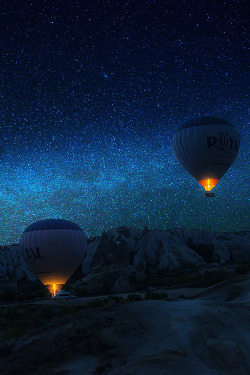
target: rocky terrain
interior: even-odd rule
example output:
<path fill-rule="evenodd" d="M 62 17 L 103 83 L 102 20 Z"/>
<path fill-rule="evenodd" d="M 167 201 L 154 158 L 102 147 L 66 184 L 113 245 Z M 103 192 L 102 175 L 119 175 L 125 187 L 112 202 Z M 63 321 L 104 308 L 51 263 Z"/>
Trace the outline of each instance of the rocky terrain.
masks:
<path fill-rule="evenodd" d="M 4 281 L 13 280 L 19 280 L 23 279 L 36 280 L 35 276 L 28 269 L 22 257 L 19 246 L 18 244 L 14 244 L 9 246 L 0 246 L 0 283 Z"/>
<path fill-rule="evenodd" d="M 222 233 L 195 230 L 175 229 L 164 231 L 121 227 L 104 233 L 99 237 L 88 239 L 87 255 L 69 283 L 70 288 L 76 292 L 77 298 L 67 301 L 42 298 L 34 298 L 38 289 L 32 294 L 13 294 L 13 299 L 0 299 L 0 373 L 4 375 L 99 375 L 149 375 L 153 374 L 166 375 L 219 375 L 250 374 L 250 349 L 250 266 L 250 232 Z M 0 287 L 35 280 L 26 266 L 21 256 L 18 245 L 0 247 Z"/>
<path fill-rule="evenodd" d="M 100 374 L 113 375 L 180 375 L 184 374 L 191 375 L 248 375 L 250 371 L 250 338 L 249 334 L 250 324 L 250 275 L 238 276 L 213 287 L 195 290 L 187 288 L 182 290 L 172 289 L 164 297 L 156 292 L 149 297 L 136 295 L 90 299 L 83 298 L 66 301 L 41 301 L 36 303 L 7 305 L 0 307 L 0 323 L 1 327 L 0 344 L 0 370 L 2 375 L 96 375 Z"/>
<path fill-rule="evenodd" d="M 153 275 L 183 270 L 197 269 L 211 265 L 222 267 L 226 265 L 250 262 L 250 232 L 220 233 L 202 230 L 172 229 L 163 231 L 157 230 L 150 230 L 146 227 L 142 230 L 125 227 L 120 227 L 103 233 L 102 236 L 88 239 L 87 254 L 80 268 L 73 279 L 76 288 L 84 287 L 85 291 L 90 294 L 106 292 L 115 293 L 132 291 L 147 281 L 150 283 Z M 0 246 L 0 281 L 34 279 L 33 275 L 27 268 L 21 256 L 18 245 Z"/>

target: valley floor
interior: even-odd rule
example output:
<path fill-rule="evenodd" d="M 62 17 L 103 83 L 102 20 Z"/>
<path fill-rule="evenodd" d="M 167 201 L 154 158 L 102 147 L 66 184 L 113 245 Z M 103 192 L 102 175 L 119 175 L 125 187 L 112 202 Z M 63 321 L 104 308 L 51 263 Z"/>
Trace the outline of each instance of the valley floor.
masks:
<path fill-rule="evenodd" d="M 248 275 L 228 283 L 222 283 L 216 287 L 205 290 L 190 289 L 170 291 L 168 300 L 146 300 L 124 303 L 109 298 L 105 301 L 96 301 L 96 305 L 92 304 L 77 306 L 77 300 L 68 301 L 63 307 L 65 315 L 58 310 L 58 317 L 51 309 L 50 300 L 45 305 L 33 304 L 27 311 L 27 319 L 32 320 L 29 311 L 35 316 L 46 306 L 50 306 L 45 312 L 42 321 L 37 318 L 39 324 L 18 337 L 4 336 L 0 345 L 0 370 L 3 375 L 31 374 L 38 375 L 96 375 L 100 374 L 117 375 L 231 375 L 246 375 L 250 373 L 250 280 Z M 22 307 L 15 307 L 16 314 L 21 314 Z M 60 304 L 54 304 L 52 309 L 63 305 L 60 300 Z M 71 305 L 76 310 L 66 311 Z"/>

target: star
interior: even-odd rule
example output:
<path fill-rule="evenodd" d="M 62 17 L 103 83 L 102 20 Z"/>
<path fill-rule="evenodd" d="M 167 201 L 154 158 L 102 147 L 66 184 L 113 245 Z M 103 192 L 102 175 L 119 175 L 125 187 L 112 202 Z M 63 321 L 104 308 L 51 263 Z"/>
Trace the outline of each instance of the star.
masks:
<path fill-rule="evenodd" d="M 249 230 L 249 172 L 247 168 L 249 157 L 249 139 L 247 89 L 247 2 L 243 0 L 239 5 L 235 0 L 230 3 L 203 1 L 194 9 L 189 2 L 176 1 L 166 10 L 165 2 L 155 1 L 149 2 L 90 2 L 86 4 L 70 1 L 63 5 L 50 2 L 29 4 L 2 2 L 0 16 L 1 48 L 0 75 L 1 117 L 0 142 L 0 244 L 18 243 L 23 230 L 34 221 L 47 218 L 63 218 L 78 223 L 88 236 L 100 235 L 102 231 L 122 225 L 163 229 L 178 227 L 208 229 L 220 231 Z M 240 151 L 233 165 L 213 190 L 216 196 L 214 200 L 204 198 L 203 188 L 180 166 L 173 153 L 172 142 L 176 129 L 187 120 L 204 115 L 213 115 L 227 119 L 238 129 L 241 139 Z"/>

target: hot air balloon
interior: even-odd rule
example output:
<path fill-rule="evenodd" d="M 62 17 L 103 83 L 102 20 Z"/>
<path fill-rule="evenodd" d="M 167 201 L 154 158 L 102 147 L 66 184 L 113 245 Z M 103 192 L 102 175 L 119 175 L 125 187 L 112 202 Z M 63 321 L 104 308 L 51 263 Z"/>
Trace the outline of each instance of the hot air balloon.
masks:
<path fill-rule="evenodd" d="M 205 196 L 210 197 L 215 195 L 211 191 L 227 171 L 233 163 L 238 153 L 240 142 L 239 134 L 235 126 L 228 121 L 219 117 L 209 116 L 204 116 L 189 120 L 180 127 L 174 135 L 173 140 L 173 150 L 176 157 L 179 162 L 189 174 L 195 178 L 203 187 L 206 191 Z"/>
<path fill-rule="evenodd" d="M 21 237 L 20 244 L 23 257 L 28 267 L 48 289 L 53 296 L 60 291 L 62 287 L 82 262 L 86 253 L 87 242 L 85 234 L 78 225 L 66 220 L 60 219 L 48 219 L 35 222 L 26 228 Z"/>

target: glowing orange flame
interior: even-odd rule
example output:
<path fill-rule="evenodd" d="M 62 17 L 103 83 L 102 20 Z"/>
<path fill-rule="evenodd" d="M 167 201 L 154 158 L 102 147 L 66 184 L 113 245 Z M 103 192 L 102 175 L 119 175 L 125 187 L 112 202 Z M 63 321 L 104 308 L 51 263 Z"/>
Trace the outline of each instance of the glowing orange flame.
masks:
<path fill-rule="evenodd" d="M 216 185 L 219 181 L 218 179 L 206 179 L 204 180 L 200 180 L 199 183 L 203 186 L 206 191 L 211 191 Z"/>
<path fill-rule="evenodd" d="M 62 289 L 63 284 L 55 284 L 57 283 L 53 284 L 45 285 L 50 292 L 53 297 Z"/>

